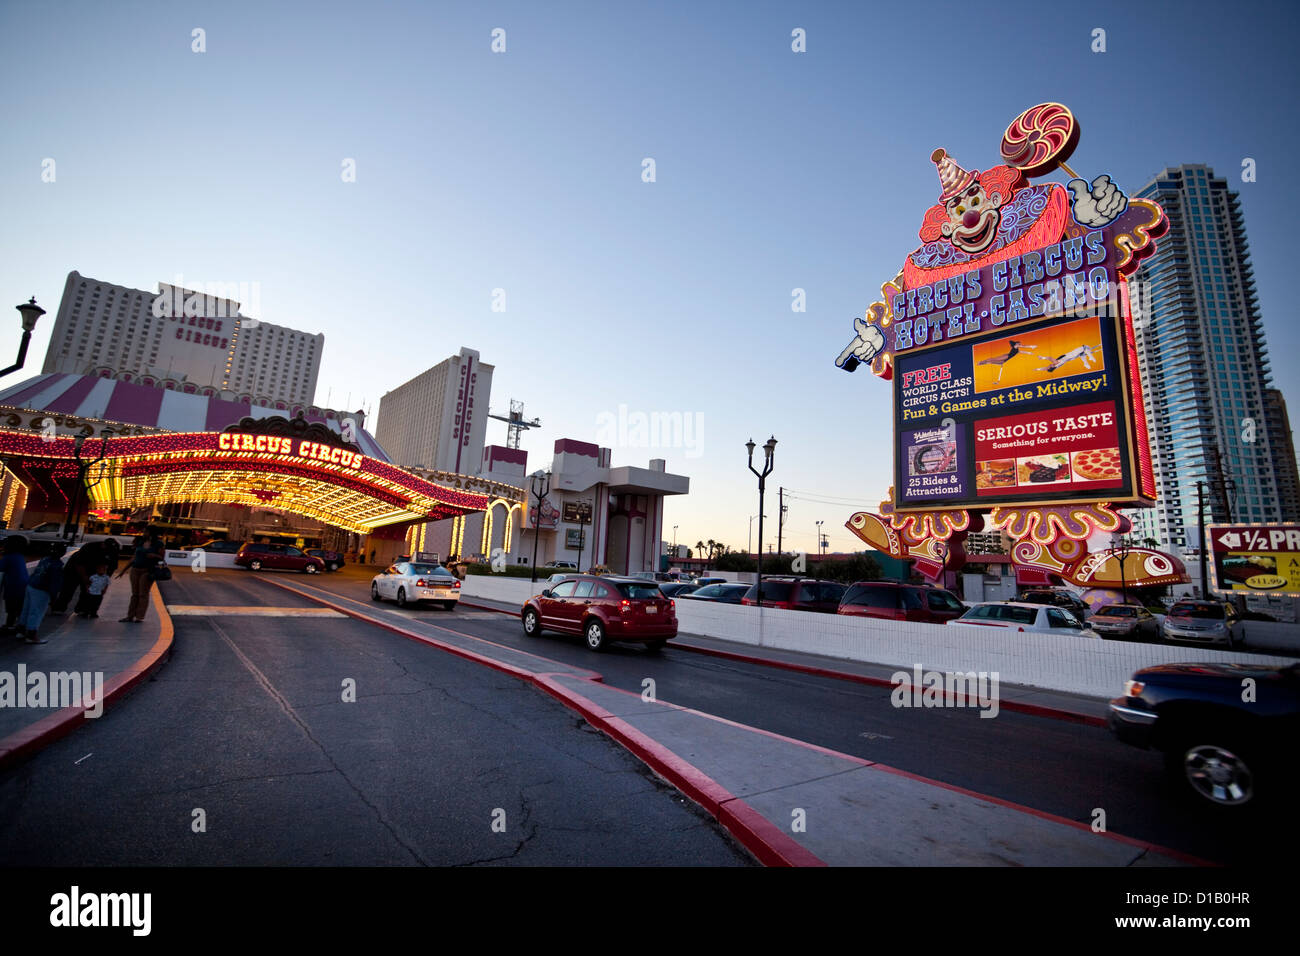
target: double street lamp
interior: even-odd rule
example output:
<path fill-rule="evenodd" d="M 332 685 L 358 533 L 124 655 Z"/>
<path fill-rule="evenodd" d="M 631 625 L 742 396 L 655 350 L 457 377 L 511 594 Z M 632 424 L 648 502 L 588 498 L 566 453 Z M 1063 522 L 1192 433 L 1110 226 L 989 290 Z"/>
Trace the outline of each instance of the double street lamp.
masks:
<path fill-rule="evenodd" d="M 1121 579 L 1122 603 L 1127 605 L 1126 578 L 1126 561 L 1133 549 L 1131 539 L 1128 534 L 1112 536 L 1112 552 L 1118 557 L 1121 567 Z"/>
<path fill-rule="evenodd" d="M 104 460 L 106 456 L 107 442 L 112 430 L 106 428 L 100 431 L 101 441 L 97 455 L 91 459 L 83 458 L 82 451 L 87 435 L 83 433 L 76 435 L 74 441 L 74 454 L 77 471 L 77 481 L 70 498 L 64 535 L 69 544 L 73 543 L 79 518 L 78 513 L 82 495 L 87 491 L 87 476 L 90 470 Z M 95 485 L 102 479 L 96 479 Z"/>
<path fill-rule="evenodd" d="M 753 461 L 753 454 L 756 446 L 752 439 L 746 443 L 749 459 L 749 470 L 758 477 L 760 504 L 758 517 L 759 523 L 756 601 L 758 607 L 762 607 L 762 560 L 763 516 L 765 484 L 765 479 L 773 471 L 773 464 L 774 452 L 777 441 L 773 436 L 762 446 L 765 454 L 765 463 L 761 472 L 754 468 Z"/>
<path fill-rule="evenodd" d="M 551 473 L 539 470 L 532 475 L 532 490 L 537 499 L 537 512 L 533 530 L 534 536 L 534 546 L 531 581 L 535 583 L 537 579 L 537 564 L 538 542 L 541 524 L 543 503 L 550 489 Z"/>

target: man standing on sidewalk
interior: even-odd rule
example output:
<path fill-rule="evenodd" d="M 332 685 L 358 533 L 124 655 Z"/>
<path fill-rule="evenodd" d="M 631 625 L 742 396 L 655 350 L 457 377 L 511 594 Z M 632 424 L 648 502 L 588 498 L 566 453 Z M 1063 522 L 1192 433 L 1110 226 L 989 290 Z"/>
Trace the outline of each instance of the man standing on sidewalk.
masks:
<path fill-rule="evenodd" d="M 147 607 L 149 594 L 154 582 L 154 569 L 164 557 L 163 543 L 154 529 L 148 529 L 144 535 L 137 539 L 135 551 L 131 561 L 119 571 L 116 578 L 130 570 L 131 597 L 127 616 L 119 620 L 120 623 L 142 623 Z"/>
<path fill-rule="evenodd" d="M 5 615 L 3 626 L 0 631 L 7 634 L 15 630 L 24 602 L 29 578 L 24 551 L 26 544 L 26 539 L 19 535 L 10 535 L 3 540 L 3 559 L 0 559 L 0 572 L 3 576 L 3 596 Z"/>

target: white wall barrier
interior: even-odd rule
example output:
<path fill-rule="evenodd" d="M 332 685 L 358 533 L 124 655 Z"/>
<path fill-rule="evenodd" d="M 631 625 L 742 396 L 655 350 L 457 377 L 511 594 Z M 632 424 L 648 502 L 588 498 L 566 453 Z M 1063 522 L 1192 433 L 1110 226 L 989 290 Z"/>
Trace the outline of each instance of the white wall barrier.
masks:
<path fill-rule="evenodd" d="M 234 560 L 236 555 L 227 553 L 205 552 L 204 559 L 206 568 L 233 568 L 238 567 Z M 165 563 L 171 566 L 192 565 L 195 551 L 167 549 L 165 553 Z"/>
<path fill-rule="evenodd" d="M 827 657 L 894 666 L 907 671 L 919 663 L 925 670 L 997 672 L 1003 682 L 1102 697 L 1116 697 L 1135 670 L 1156 664 L 1196 661 L 1285 665 L 1295 661 L 1263 654 L 1108 640 L 892 621 L 685 600 L 675 602 L 680 632 L 731 641 L 743 645 L 817 654 Z M 544 586 L 521 579 L 472 575 L 466 578 L 463 597 L 480 597 L 520 605 Z M 1255 630 L 1289 628 L 1295 641 L 1299 627 L 1247 621 L 1247 642 L 1264 637 Z"/>

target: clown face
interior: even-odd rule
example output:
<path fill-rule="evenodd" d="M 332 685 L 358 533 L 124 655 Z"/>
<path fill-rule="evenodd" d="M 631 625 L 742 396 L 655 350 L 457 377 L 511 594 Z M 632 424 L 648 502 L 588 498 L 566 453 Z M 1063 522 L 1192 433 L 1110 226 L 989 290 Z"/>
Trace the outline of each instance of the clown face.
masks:
<path fill-rule="evenodd" d="M 982 252 L 994 242 L 1000 222 L 1001 194 L 995 193 L 990 197 L 985 195 L 984 187 L 977 179 L 968 187 L 944 203 L 948 218 L 941 228 L 942 233 L 956 247 L 967 253 L 974 254 Z"/>

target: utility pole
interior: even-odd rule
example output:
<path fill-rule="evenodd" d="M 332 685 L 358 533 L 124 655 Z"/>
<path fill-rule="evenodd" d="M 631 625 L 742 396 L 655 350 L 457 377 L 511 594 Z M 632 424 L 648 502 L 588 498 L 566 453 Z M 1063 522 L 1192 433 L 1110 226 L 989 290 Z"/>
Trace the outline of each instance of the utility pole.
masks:
<path fill-rule="evenodd" d="M 779 487 L 778 535 L 777 550 L 778 554 L 782 553 L 782 542 L 783 522 L 787 507 L 784 503 L 783 493 L 784 491 L 783 487 Z"/>
<path fill-rule="evenodd" d="M 1199 545 L 1200 557 L 1201 600 L 1209 600 L 1207 554 L 1206 549 L 1207 543 L 1205 538 L 1204 502 L 1203 495 L 1204 481 L 1197 481 Z"/>

